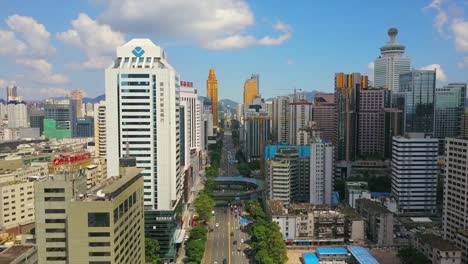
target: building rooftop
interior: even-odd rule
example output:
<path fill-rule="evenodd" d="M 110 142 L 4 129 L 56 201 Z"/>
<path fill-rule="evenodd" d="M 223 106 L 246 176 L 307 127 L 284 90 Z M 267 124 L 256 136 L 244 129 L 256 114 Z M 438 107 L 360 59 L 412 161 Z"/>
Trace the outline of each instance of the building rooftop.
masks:
<path fill-rule="evenodd" d="M 95 186 L 89 190 L 85 193 L 79 194 L 77 200 L 84 201 L 96 201 L 111 200 L 119 194 L 123 190 L 125 185 L 130 185 L 141 177 L 141 173 L 142 169 L 134 167 L 127 167 L 125 175 L 119 176 L 108 177 L 105 181 Z"/>
<path fill-rule="evenodd" d="M 433 248 L 440 249 L 438 250 L 445 251 L 454 251 L 459 250 L 456 246 L 452 244 L 447 240 L 445 240 L 441 237 L 437 236 L 433 234 L 420 234 L 418 237 L 422 243 L 428 244 Z"/>
<path fill-rule="evenodd" d="M 17 259 L 31 249 L 35 247 L 34 245 L 12 245 L 14 246 L 6 247 L 0 247 L 0 263 L 11 263 Z"/>
<path fill-rule="evenodd" d="M 356 203 L 361 205 L 362 207 L 367 208 L 372 211 L 374 212 L 381 213 L 391 213 L 385 206 L 378 202 L 367 199 L 356 199 Z"/>
<path fill-rule="evenodd" d="M 363 181 L 357 182 L 349 181 L 345 183 L 347 189 L 363 189 L 368 190 L 368 183 Z"/>
<path fill-rule="evenodd" d="M 467 237 L 468 239 L 468 229 L 463 229 L 461 230 L 460 230 L 457 232 L 463 236 Z"/>
<path fill-rule="evenodd" d="M 329 212 L 329 206 L 325 205 L 317 205 L 306 203 L 286 204 L 280 201 L 274 200 L 267 200 L 267 204 L 271 215 L 280 216 L 292 215 L 291 216 L 302 214 L 305 214 L 309 212 L 316 211 L 320 211 Z M 330 211 L 331 213 L 336 211 Z"/>
<path fill-rule="evenodd" d="M 364 248 L 360 246 L 349 246 L 348 249 L 353 256 L 358 262 L 358 263 L 365 264 L 379 264 L 379 262 L 371 255 L 369 251 L 368 251 Z"/>
<path fill-rule="evenodd" d="M 343 255 L 347 254 L 347 252 L 346 248 L 340 247 L 334 247 L 330 248 L 317 248 L 316 252 L 317 252 L 318 255 Z"/>

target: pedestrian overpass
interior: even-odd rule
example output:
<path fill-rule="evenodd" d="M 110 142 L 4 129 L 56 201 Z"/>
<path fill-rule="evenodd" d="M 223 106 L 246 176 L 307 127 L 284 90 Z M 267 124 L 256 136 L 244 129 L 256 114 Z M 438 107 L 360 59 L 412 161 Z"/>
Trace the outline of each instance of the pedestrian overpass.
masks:
<path fill-rule="evenodd" d="M 264 189 L 264 181 L 252 178 L 240 176 L 226 177 L 228 176 L 222 176 L 214 178 L 215 188 L 212 195 L 215 200 L 242 200 L 257 199 L 261 194 Z"/>

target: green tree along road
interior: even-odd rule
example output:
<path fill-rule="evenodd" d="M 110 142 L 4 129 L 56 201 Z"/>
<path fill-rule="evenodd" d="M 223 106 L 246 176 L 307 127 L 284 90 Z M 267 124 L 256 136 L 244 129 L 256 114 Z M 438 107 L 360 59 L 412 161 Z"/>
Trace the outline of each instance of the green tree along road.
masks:
<path fill-rule="evenodd" d="M 160 247 L 158 241 L 147 237 L 145 239 L 145 262 L 148 263 L 157 264 L 159 261 L 159 253 Z"/>
<path fill-rule="evenodd" d="M 250 176 L 251 172 L 250 167 L 249 169 L 249 164 L 247 163 L 240 163 L 237 165 L 237 169 L 239 173 L 240 174 L 247 177 Z"/>
<path fill-rule="evenodd" d="M 186 255 L 187 255 L 189 262 L 187 263 L 197 264 L 201 263 L 201 261 L 203 257 L 205 249 L 205 243 L 207 239 L 207 231 L 206 227 L 202 226 L 197 226 L 190 231 L 190 235 L 187 241 Z"/>
<path fill-rule="evenodd" d="M 431 262 L 424 254 L 420 252 L 416 249 L 412 247 L 404 247 L 399 250 L 398 255 L 402 264 L 424 264 L 431 263 Z"/>
<path fill-rule="evenodd" d="M 209 220 L 211 216 L 211 212 L 216 204 L 214 200 L 208 194 L 204 193 L 201 193 L 194 201 L 194 205 L 199 215 L 199 219 L 207 221 Z"/>
<path fill-rule="evenodd" d="M 246 209 L 255 221 L 252 227 L 251 238 L 252 236 L 252 248 L 255 253 L 255 260 L 261 264 L 284 264 L 287 260 L 286 246 L 278 225 L 275 223 L 268 223 L 265 219 L 265 213 L 257 200 L 251 200 L 247 202 Z"/>

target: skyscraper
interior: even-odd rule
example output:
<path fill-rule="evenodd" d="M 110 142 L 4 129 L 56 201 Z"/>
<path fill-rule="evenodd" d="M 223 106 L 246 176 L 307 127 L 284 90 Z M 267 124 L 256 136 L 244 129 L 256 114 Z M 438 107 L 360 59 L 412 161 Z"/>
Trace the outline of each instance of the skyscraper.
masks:
<path fill-rule="evenodd" d="M 8 86 L 7 87 L 7 95 L 6 99 L 7 103 L 11 101 L 18 101 L 17 96 L 18 98 L 17 90 L 17 86 L 12 84 Z"/>
<path fill-rule="evenodd" d="M 273 104 L 272 128 L 273 142 L 278 143 L 284 142 L 288 142 L 289 138 L 290 108 L 290 104 L 291 98 L 288 96 L 279 96 L 273 99 Z"/>
<path fill-rule="evenodd" d="M 257 74 L 252 74 L 251 78 L 245 81 L 244 88 L 244 99 L 243 101 L 244 105 L 247 104 L 252 104 L 254 98 L 259 95 L 259 75 Z"/>
<path fill-rule="evenodd" d="M 107 146 L 106 142 L 107 138 L 106 131 L 106 110 L 105 101 L 100 102 L 95 104 L 93 112 L 94 114 L 94 129 L 95 151 L 95 155 L 98 157 L 106 157 L 106 153 Z"/>
<path fill-rule="evenodd" d="M 436 213 L 437 179 L 437 174 L 439 170 L 438 161 L 438 140 L 430 137 L 421 133 L 411 133 L 403 137 L 393 137 L 392 163 L 392 193 L 397 201 L 399 213 L 410 215 L 431 215 Z"/>
<path fill-rule="evenodd" d="M 217 128 L 218 126 L 219 119 L 218 118 L 218 82 L 216 78 L 215 71 L 212 67 L 209 71 L 209 75 L 207 81 L 207 97 L 211 98 L 212 105 L 213 123 L 213 127 Z"/>
<path fill-rule="evenodd" d="M 70 99 L 75 101 L 75 105 L 74 105 L 77 118 L 81 118 L 84 117 L 83 108 L 83 104 L 82 100 L 83 98 L 83 94 L 81 90 L 72 90 L 69 95 Z"/>
<path fill-rule="evenodd" d="M 468 182 L 468 160 L 467 156 L 468 150 L 468 139 L 463 139 L 447 138 L 446 149 L 444 184 L 443 209 L 443 234 L 444 238 L 454 242 L 461 250 L 463 263 L 468 263 L 468 221 L 467 217 L 468 211 Z"/>
<path fill-rule="evenodd" d="M 361 89 L 367 89 L 368 85 L 368 81 L 367 76 L 362 76 L 358 73 L 347 74 L 341 73 L 335 73 L 335 96 L 337 111 L 337 133 L 334 141 L 334 145 L 337 149 L 337 160 L 354 161 L 356 157 L 358 144 L 357 142 L 358 136 L 358 117 L 357 113 L 359 107 L 358 102 Z"/>
<path fill-rule="evenodd" d="M 306 140 L 300 136 L 300 130 L 306 128 L 312 120 L 312 103 L 307 101 L 303 93 L 293 94 L 292 100 L 289 104 L 290 111 L 289 112 L 289 138 L 288 140 L 289 144 L 302 145 L 307 144 Z"/>
<path fill-rule="evenodd" d="M 44 106 L 45 115 L 44 120 L 44 135 L 49 138 L 58 138 L 71 137 L 73 136 L 76 123 L 75 101 L 67 99 L 62 100 L 46 99 Z"/>
<path fill-rule="evenodd" d="M 314 102 L 312 108 L 312 119 L 316 124 L 318 128 L 321 132 L 321 138 L 327 141 L 332 142 L 335 136 L 336 130 L 336 106 L 334 96 L 336 96 L 332 93 L 317 93 L 314 98 Z"/>
<path fill-rule="evenodd" d="M 383 88 L 381 89 L 374 89 L 371 88 L 367 89 L 362 89 L 359 94 L 359 104 L 358 121 L 359 125 L 358 138 L 358 156 L 361 158 L 368 158 L 373 157 L 384 158 L 385 129 L 385 114 L 384 109 L 390 106 L 390 94 L 388 90 Z"/>
<path fill-rule="evenodd" d="M 42 135 L 43 134 L 44 126 L 43 122 L 45 117 L 45 114 L 43 109 L 32 109 L 30 113 L 30 124 L 31 128 L 39 128 L 40 135 Z"/>
<path fill-rule="evenodd" d="M 414 70 L 400 75 L 400 85 L 399 89 L 396 93 L 394 92 L 394 105 L 403 112 L 403 126 L 404 133 L 434 133 L 435 109 L 435 90 L 436 74 L 435 70 Z"/>
<path fill-rule="evenodd" d="M 7 103 L 8 121 L 8 127 L 11 128 L 15 128 L 28 127 L 27 108 L 24 102 L 10 100 L 8 104 Z"/>
<path fill-rule="evenodd" d="M 436 88 L 435 95 L 435 124 L 434 137 L 439 138 L 440 142 L 439 152 L 443 153 L 444 148 L 443 143 L 446 137 L 457 137 L 462 134 L 463 116 L 465 109 L 466 83 L 450 83 L 442 88 Z"/>
<path fill-rule="evenodd" d="M 381 48 L 381 56 L 375 60 L 374 65 L 374 87 L 379 88 L 386 88 L 393 92 L 397 91 L 399 88 L 399 82 L 400 74 L 409 72 L 411 69 L 411 58 L 404 56 L 405 46 L 399 44 L 395 39 L 399 31 L 395 28 L 389 28 L 388 33 L 390 39 L 385 46 Z"/>
<path fill-rule="evenodd" d="M 310 143 L 310 188 L 309 192 L 310 198 L 309 202 L 313 204 L 326 204 L 330 207 L 332 205 L 333 175 L 333 147 L 331 143 L 327 143 L 319 137 L 313 137 Z"/>
<path fill-rule="evenodd" d="M 107 158 L 109 174 L 114 175 L 118 172 L 118 160 L 127 153 L 131 156 L 136 158 L 136 166 L 143 169 L 144 185 L 145 228 L 146 236 L 159 240 L 161 250 L 161 259 L 173 259 L 175 255 L 174 234 L 177 222 L 175 210 L 181 200 L 183 193 L 183 179 L 180 166 L 180 129 L 179 96 L 180 88 L 179 76 L 175 70 L 168 62 L 164 50 L 148 39 L 133 39 L 117 49 L 117 57 L 114 64 L 105 71 L 106 99 Z"/>
<path fill-rule="evenodd" d="M 263 109 L 259 110 L 258 112 L 253 109 L 249 109 L 251 110 L 245 112 L 244 123 L 242 128 L 243 138 L 243 152 L 247 160 L 257 160 L 263 158 L 263 148 L 267 143 L 269 138 L 270 132 L 270 117 L 267 112 Z"/>

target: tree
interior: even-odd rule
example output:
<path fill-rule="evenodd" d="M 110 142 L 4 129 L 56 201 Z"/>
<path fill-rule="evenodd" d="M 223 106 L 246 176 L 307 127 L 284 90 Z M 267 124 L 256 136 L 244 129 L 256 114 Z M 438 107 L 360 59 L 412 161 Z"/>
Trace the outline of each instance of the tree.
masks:
<path fill-rule="evenodd" d="M 204 193 L 203 193 L 197 197 L 194 202 L 195 207 L 197 212 L 198 212 L 200 219 L 207 220 L 209 220 L 211 215 L 211 211 L 212 211 L 216 203 L 215 202 L 208 194 Z"/>
<path fill-rule="evenodd" d="M 145 240 L 145 262 L 150 263 L 157 264 L 159 260 L 159 255 L 160 247 L 158 241 L 151 238 L 146 237 Z"/>
<path fill-rule="evenodd" d="M 286 245 L 282 235 L 280 231 L 279 226 L 275 223 L 270 223 L 270 229 L 269 227 L 270 234 L 268 238 L 269 252 L 270 257 L 271 257 L 275 264 L 276 263 L 284 263 L 288 260 L 287 256 Z"/>
<path fill-rule="evenodd" d="M 251 171 L 247 163 L 241 163 L 237 165 L 237 169 L 241 175 L 246 176 L 250 176 Z"/>
<path fill-rule="evenodd" d="M 205 241 L 199 239 L 197 240 L 190 240 L 192 241 L 188 242 L 187 249 L 187 256 L 189 259 L 189 261 L 194 261 L 192 262 L 200 263 L 203 257 L 204 252 L 205 248 Z"/>
<path fill-rule="evenodd" d="M 426 256 L 413 247 L 409 246 L 410 247 L 405 247 L 400 249 L 398 253 L 398 257 L 400 258 L 402 264 L 425 264 L 430 263 L 429 259 L 426 258 Z"/>
<path fill-rule="evenodd" d="M 263 249 L 259 251 L 258 251 L 256 255 L 255 254 L 255 259 L 258 263 L 263 264 L 275 264 L 275 263 L 271 257 L 269 255 L 268 251 L 264 249 Z"/>

